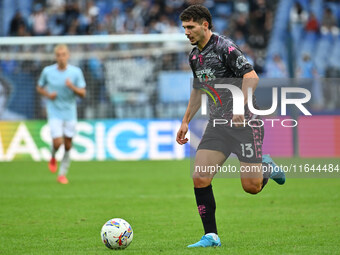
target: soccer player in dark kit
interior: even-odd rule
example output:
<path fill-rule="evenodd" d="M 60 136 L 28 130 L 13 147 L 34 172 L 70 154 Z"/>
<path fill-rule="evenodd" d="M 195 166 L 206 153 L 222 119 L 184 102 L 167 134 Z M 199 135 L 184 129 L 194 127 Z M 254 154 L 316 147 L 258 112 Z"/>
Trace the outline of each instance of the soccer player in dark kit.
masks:
<path fill-rule="evenodd" d="M 216 93 L 213 99 L 209 98 L 209 121 L 196 153 L 193 176 L 194 190 L 198 209 L 203 225 L 205 233 L 200 241 L 187 247 L 208 247 L 221 246 L 221 242 L 218 236 L 215 217 L 216 206 L 211 183 L 216 171 L 199 171 L 210 166 L 222 166 L 231 153 L 236 154 L 240 162 L 240 170 L 242 187 L 247 193 L 257 194 L 264 188 L 269 178 L 282 185 L 285 181 L 285 174 L 273 161 L 269 155 L 262 155 L 262 145 L 264 134 L 263 125 L 256 125 L 256 121 L 259 117 L 251 113 L 247 104 L 248 100 L 247 93 L 250 87 L 254 93 L 257 86 L 259 79 L 256 73 L 236 44 L 230 39 L 212 33 L 212 18 L 208 9 L 200 5 L 192 5 L 183 11 L 180 16 L 185 33 L 191 44 L 195 46 L 188 57 L 194 77 L 193 88 L 187 109 L 183 118 L 181 126 L 177 134 L 176 141 L 183 146 L 188 140 L 185 136 L 188 131 L 188 125 L 201 106 L 201 94 L 208 89 Z M 233 100 L 231 91 L 224 89 L 214 89 L 214 84 L 220 79 L 234 79 L 237 87 L 242 90 L 244 97 L 244 115 L 233 114 Z M 228 125 L 215 125 L 214 119 L 220 119 L 228 120 Z M 256 108 L 255 96 L 251 95 L 254 107 Z M 253 120 L 251 126 L 246 124 L 248 120 Z M 214 104 L 215 99 L 220 104 Z"/>

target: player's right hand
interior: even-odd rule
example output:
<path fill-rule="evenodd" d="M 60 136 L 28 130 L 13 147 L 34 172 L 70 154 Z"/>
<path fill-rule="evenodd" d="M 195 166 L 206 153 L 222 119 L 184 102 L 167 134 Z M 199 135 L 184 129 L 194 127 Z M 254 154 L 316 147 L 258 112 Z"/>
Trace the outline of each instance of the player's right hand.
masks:
<path fill-rule="evenodd" d="M 232 122 L 233 122 L 233 126 L 237 127 L 241 127 L 245 126 L 243 124 L 245 120 L 244 117 L 244 115 L 233 115 Z"/>
<path fill-rule="evenodd" d="M 188 142 L 188 138 L 185 138 L 185 136 L 188 131 L 188 124 L 184 123 L 182 123 L 180 128 L 178 132 L 177 131 L 177 135 L 176 140 L 178 144 L 183 145 L 187 143 Z"/>
<path fill-rule="evenodd" d="M 50 100 L 54 100 L 56 98 L 57 94 L 56 92 L 51 92 L 53 93 L 49 93 L 48 97 Z"/>

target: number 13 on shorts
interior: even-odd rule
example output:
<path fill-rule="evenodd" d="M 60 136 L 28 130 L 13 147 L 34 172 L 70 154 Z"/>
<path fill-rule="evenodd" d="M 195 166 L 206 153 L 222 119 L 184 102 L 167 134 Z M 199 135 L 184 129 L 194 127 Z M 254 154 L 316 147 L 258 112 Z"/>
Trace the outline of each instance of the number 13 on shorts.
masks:
<path fill-rule="evenodd" d="M 242 143 L 240 144 L 242 151 L 242 157 L 251 158 L 254 156 L 253 144 L 252 143 L 248 143 L 242 144 Z"/>

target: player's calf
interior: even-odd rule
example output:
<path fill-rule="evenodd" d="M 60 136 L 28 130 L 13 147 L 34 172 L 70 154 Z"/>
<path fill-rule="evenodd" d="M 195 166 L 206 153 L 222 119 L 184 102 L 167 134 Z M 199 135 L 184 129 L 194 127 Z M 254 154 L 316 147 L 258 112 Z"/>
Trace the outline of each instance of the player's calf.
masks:
<path fill-rule="evenodd" d="M 251 194 L 255 194 L 259 193 L 262 189 L 263 179 L 262 167 L 262 163 L 252 163 L 240 162 L 241 181 L 244 191 Z"/>
<path fill-rule="evenodd" d="M 245 192 L 252 194 L 256 194 L 260 192 L 262 189 L 262 184 L 263 178 L 242 178 L 241 180 L 242 186 Z"/>

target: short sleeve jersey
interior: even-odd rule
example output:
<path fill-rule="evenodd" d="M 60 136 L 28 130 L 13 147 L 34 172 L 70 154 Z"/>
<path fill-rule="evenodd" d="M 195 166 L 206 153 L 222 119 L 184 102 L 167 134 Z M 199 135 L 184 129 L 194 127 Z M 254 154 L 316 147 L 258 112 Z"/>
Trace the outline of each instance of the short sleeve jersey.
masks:
<path fill-rule="evenodd" d="M 209 41 L 201 51 L 196 47 L 190 52 L 189 59 L 190 66 L 193 72 L 194 79 L 193 86 L 196 89 L 203 89 L 210 92 L 210 95 L 214 97 L 215 100 L 208 96 L 210 120 L 219 118 L 232 119 L 232 105 L 233 101 L 231 92 L 227 89 L 214 89 L 214 84 L 218 84 L 222 82 L 235 85 L 241 89 L 242 87 L 242 79 L 243 75 L 253 70 L 253 68 L 237 45 L 230 39 L 226 37 L 213 34 Z M 245 119 L 250 119 L 252 115 L 248 108 L 247 104 L 245 107 Z M 255 96 L 253 96 L 253 105 L 257 109 Z"/>
<path fill-rule="evenodd" d="M 45 87 L 49 93 L 53 92 L 57 92 L 57 97 L 53 100 L 47 100 L 47 111 L 48 119 L 76 120 L 77 120 L 76 97 L 75 93 L 70 89 L 66 85 L 66 80 L 69 79 L 76 86 L 83 89 L 86 85 L 84 77 L 82 72 L 80 68 L 72 65 L 68 64 L 66 70 L 59 70 L 57 64 L 47 66 L 43 69 L 38 82 L 38 86 Z"/>

